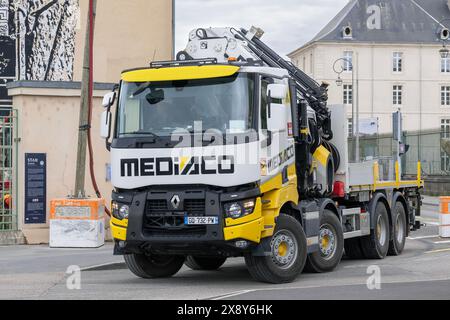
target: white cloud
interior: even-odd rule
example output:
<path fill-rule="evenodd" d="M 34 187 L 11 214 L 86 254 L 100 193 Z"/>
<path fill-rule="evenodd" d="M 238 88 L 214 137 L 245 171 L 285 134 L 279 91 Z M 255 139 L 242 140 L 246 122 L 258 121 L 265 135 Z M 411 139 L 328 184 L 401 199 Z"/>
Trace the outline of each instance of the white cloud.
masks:
<path fill-rule="evenodd" d="M 268 44 L 278 52 L 284 55 L 292 51 L 313 38 L 348 2 L 347 0 L 241 0 L 176 0 L 176 51 L 184 49 L 186 45 L 189 32 L 193 29 L 200 27 L 241 27 L 248 28 L 253 25 L 260 27 L 266 32 L 263 39 Z"/>

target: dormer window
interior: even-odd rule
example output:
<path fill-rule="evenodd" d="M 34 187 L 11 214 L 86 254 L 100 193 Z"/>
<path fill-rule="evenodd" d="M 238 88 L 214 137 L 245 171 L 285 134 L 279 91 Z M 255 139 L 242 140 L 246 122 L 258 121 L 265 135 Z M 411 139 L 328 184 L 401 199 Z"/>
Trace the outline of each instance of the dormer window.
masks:
<path fill-rule="evenodd" d="M 353 32 L 351 27 L 349 26 L 345 26 L 347 27 L 344 27 L 342 31 L 343 37 L 345 39 L 352 39 L 353 37 Z"/>

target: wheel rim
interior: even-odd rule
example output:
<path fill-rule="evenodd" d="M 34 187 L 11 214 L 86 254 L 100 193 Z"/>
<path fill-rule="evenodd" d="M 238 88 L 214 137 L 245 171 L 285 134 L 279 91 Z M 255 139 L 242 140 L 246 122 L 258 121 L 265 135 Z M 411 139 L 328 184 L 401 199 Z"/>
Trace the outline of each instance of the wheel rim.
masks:
<path fill-rule="evenodd" d="M 377 220 L 377 235 L 378 241 L 381 246 L 384 246 L 386 242 L 387 238 L 386 222 L 381 215 L 380 215 Z"/>
<path fill-rule="evenodd" d="M 322 257 L 326 260 L 329 260 L 333 258 L 336 252 L 336 232 L 334 228 L 330 225 L 328 224 L 323 224 L 319 232 L 319 243 L 320 253 Z"/>
<path fill-rule="evenodd" d="M 271 242 L 272 260 L 276 266 L 282 269 L 287 269 L 291 267 L 295 262 L 297 258 L 298 252 L 298 244 L 296 239 L 292 232 L 285 230 L 281 230 L 274 235 Z"/>
<path fill-rule="evenodd" d="M 400 213 L 397 215 L 395 227 L 396 229 L 397 241 L 398 243 L 402 243 L 403 242 L 404 234 L 404 223 Z"/>

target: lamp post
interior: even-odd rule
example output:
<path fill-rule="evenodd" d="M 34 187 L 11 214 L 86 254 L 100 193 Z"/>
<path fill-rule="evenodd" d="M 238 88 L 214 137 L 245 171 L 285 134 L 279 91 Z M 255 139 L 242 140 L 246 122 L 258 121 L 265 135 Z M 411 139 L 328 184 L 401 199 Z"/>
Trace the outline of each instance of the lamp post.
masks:
<path fill-rule="evenodd" d="M 450 31 L 443 23 L 446 21 L 450 21 L 450 18 L 448 18 L 441 20 L 438 24 L 438 28 L 436 32 L 436 33 L 439 37 L 439 38 L 442 42 L 443 47 L 439 51 L 439 53 L 442 59 L 446 59 L 450 56 L 450 51 L 447 47 L 446 42 L 449 40 L 450 36 Z"/>
<path fill-rule="evenodd" d="M 340 87 L 343 85 L 343 81 L 340 75 L 349 68 L 344 68 L 344 63 L 345 63 L 351 68 L 352 74 L 352 121 L 351 119 L 352 127 L 352 138 L 354 149 L 354 161 L 358 163 L 360 158 L 359 141 L 359 106 L 355 102 L 356 95 L 355 94 L 355 70 L 353 64 L 351 60 L 346 58 L 339 58 L 334 62 L 333 67 L 334 72 L 338 75 L 336 82 L 337 86 Z M 340 65 L 340 69 L 337 68 L 339 62 L 344 62 L 343 64 Z"/>

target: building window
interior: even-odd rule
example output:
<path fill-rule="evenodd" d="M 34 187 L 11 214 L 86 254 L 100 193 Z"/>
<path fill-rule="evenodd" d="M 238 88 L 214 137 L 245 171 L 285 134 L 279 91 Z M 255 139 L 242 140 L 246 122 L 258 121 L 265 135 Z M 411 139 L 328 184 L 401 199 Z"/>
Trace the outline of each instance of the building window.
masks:
<path fill-rule="evenodd" d="M 349 118 L 348 121 L 348 136 L 351 137 L 353 136 L 353 127 L 352 118 Z"/>
<path fill-rule="evenodd" d="M 441 58 L 441 73 L 450 73 L 450 58 Z"/>
<path fill-rule="evenodd" d="M 402 101 L 403 95 L 402 97 L 403 86 L 399 85 L 394 85 L 393 88 L 393 105 L 402 105 Z"/>
<path fill-rule="evenodd" d="M 450 139 L 450 119 L 441 119 L 441 137 L 444 139 Z M 450 171 L 450 157 L 443 149 L 441 152 L 441 171 Z"/>
<path fill-rule="evenodd" d="M 344 85 L 343 86 L 343 103 L 346 104 L 352 104 L 353 100 L 353 86 L 351 85 L 346 84 Z"/>
<path fill-rule="evenodd" d="M 343 70 L 347 72 L 351 72 L 353 69 L 353 52 L 351 51 L 344 51 L 344 56 L 342 57 L 346 60 L 343 61 Z"/>
<path fill-rule="evenodd" d="M 450 139 L 450 119 L 442 119 L 441 122 L 441 137 L 444 139 Z"/>
<path fill-rule="evenodd" d="M 441 105 L 444 106 L 450 106 L 450 86 L 441 86 Z"/>
<path fill-rule="evenodd" d="M 403 53 L 399 52 L 394 52 L 393 55 L 393 72 L 402 72 L 403 70 Z"/>

